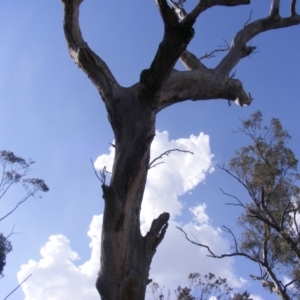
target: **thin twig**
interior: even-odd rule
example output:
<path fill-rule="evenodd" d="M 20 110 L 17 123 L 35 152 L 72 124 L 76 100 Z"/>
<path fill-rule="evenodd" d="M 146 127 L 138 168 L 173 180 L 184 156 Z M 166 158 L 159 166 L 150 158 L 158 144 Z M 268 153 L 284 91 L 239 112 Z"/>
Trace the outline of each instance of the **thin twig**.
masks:
<path fill-rule="evenodd" d="M 172 152 L 176 152 L 174 151 L 185 153 L 189 153 L 193 155 L 194 155 L 194 153 L 190 151 L 177 149 L 171 149 L 166 151 L 156 158 L 148 165 L 148 169 L 150 169 L 160 164 L 164 163 L 165 162 L 160 162 L 156 164 L 154 164 L 157 160 L 162 159 L 162 158 L 164 155 L 169 156 L 169 154 Z"/>
<path fill-rule="evenodd" d="M 221 192 L 225 195 L 229 197 L 234 198 L 238 203 L 239 204 L 233 203 L 224 203 L 227 205 L 241 206 L 245 208 L 245 206 L 236 196 L 229 194 L 225 192 L 220 188 Z"/>
<path fill-rule="evenodd" d="M 4 238 L 8 239 L 11 235 L 15 234 L 19 234 L 15 232 L 14 233 L 15 224 L 14 224 L 12 229 L 9 235 Z"/>
<path fill-rule="evenodd" d="M 193 244 L 199 246 L 206 248 L 211 255 L 208 256 L 217 257 L 210 249 L 209 246 L 205 245 L 202 244 L 194 241 L 190 239 L 185 231 L 181 228 L 177 226 L 175 227 L 182 232 L 187 240 Z"/>
<path fill-rule="evenodd" d="M 215 57 L 214 53 L 218 52 L 222 52 L 227 51 L 231 48 L 228 47 L 227 48 L 223 48 L 217 49 L 214 50 L 209 53 L 207 53 L 201 57 L 199 58 L 197 59 L 199 60 L 203 60 L 201 59 Z"/>
<path fill-rule="evenodd" d="M 94 172 L 99 181 L 102 182 L 103 185 L 102 179 L 98 176 L 97 172 L 94 166 L 93 160 L 91 159 L 90 158 L 93 168 Z"/>
<path fill-rule="evenodd" d="M 245 28 L 250 21 L 251 21 L 253 9 L 252 9 L 250 13 L 249 17 L 245 23 L 244 26 Z"/>
<path fill-rule="evenodd" d="M 5 300 L 17 290 L 24 282 L 32 276 L 32 274 L 31 274 L 25 278 L 14 290 L 11 290 L 13 291 L 9 293 L 3 300 Z"/>
<path fill-rule="evenodd" d="M 262 262 L 258 259 L 254 258 L 247 254 L 242 252 L 237 251 L 232 253 L 217 255 L 213 252 L 211 250 L 209 246 L 196 242 L 190 239 L 185 231 L 181 228 L 177 226 L 176 227 L 177 229 L 181 231 L 184 235 L 185 238 L 191 243 L 197 246 L 205 248 L 211 254 L 206 256 L 220 259 L 226 257 L 242 256 L 247 258 L 252 261 L 257 263 L 261 263 Z M 232 235 L 234 239 L 236 246 L 236 250 L 238 250 L 237 242 L 235 237 L 231 230 L 228 228 L 224 226 L 223 227 L 224 231 L 226 231 Z"/>
<path fill-rule="evenodd" d="M 235 236 L 231 229 L 230 229 L 227 227 L 223 225 L 222 228 L 223 230 L 231 235 L 234 241 L 236 253 L 239 253 L 238 246 L 238 244 Z"/>
<path fill-rule="evenodd" d="M 103 185 L 105 185 L 106 179 L 106 174 L 111 174 L 111 172 L 107 171 L 106 166 L 104 166 L 102 170 L 99 171 L 100 176 L 98 176 L 97 172 L 94 166 L 92 159 L 91 158 L 91 162 L 93 166 L 94 172 L 96 176 Z"/>
<path fill-rule="evenodd" d="M 22 204 L 26 201 L 27 201 L 29 197 L 34 196 L 35 192 L 37 192 L 37 189 L 34 190 L 26 195 L 23 199 L 19 201 L 13 209 L 5 215 L 0 218 L 0 221 L 4 220 L 6 218 L 10 215 Z"/>

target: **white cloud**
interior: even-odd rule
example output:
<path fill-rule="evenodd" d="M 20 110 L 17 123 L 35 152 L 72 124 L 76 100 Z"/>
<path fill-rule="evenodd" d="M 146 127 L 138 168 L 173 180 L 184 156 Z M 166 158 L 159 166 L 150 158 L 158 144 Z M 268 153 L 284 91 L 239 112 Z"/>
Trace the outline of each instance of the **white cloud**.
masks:
<path fill-rule="evenodd" d="M 206 205 L 205 203 L 201 204 L 197 205 L 199 206 L 194 207 L 190 207 L 189 209 L 192 213 L 194 215 L 194 219 L 197 223 L 202 224 L 207 224 L 209 219 L 208 215 L 205 213 Z"/>
<path fill-rule="evenodd" d="M 17 275 L 20 282 L 30 274 L 32 274 L 29 280 L 23 283 L 22 288 L 25 295 L 24 300 L 57 300 L 72 299 L 76 300 L 87 299 L 100 299 L 95 287 L 95 281 L 99 266 L 100 240 L 100 230 L 102 222 L 102 216 L 94 216 L 90 225 L 90 229 L 87 234 L 91 239 L 90 248 L 91 246 L 91 258 L 82 265 L 77 267 L 75 262 L 80 259 L 78 254 L 71 250 L 68 239 L 62 235 L 54 235 L 50 236 L 48 242 L 40 250 L 41 258 L 39 261 L 30 260 L 27 264 L 22 265 L 20 270 Z"/>
<path fill-rule="evenodd" d="M 210 272 L 227 279 L 231 286 L 238 287 L 242 285 L 243 281 L 235 277 L 232 265 L 233 259 L 216 260 L 208 257 L 206 250 L 192 245 L 185 240 L 176 226 L 180 226 L 188 233 L 198 238 L 201 243 L 209 244 L 212 250 L 219 254 L 228 251 L 229 245 L 228 241 L 221 236 L 221 229 L 213 227 L 210 223 L 209 217 L 206 213 L 206 204 L 200 204 L 190 209 L 191 214 L 191 222 L 184 224 L 175 221 L 175 217 L 181 215 L 182 205 L 178 197 L 190 191 L 205 178 L 206 174 L 212 171 L 212 156 L 209 145 L 209 137 L 201 133 L 197 136 L 191 136 L 187 139 L 169 140 L 167 132 L 158 132 L 153 142 L 151 159 L 154 159 L 166 151 L 172 149 L 178 149 L 192 151 L 194 155 L 188 153 L 174 152 L 160 160 L 164 162 L 149 170 L 149 174 L 141 214 L 141 221 L 143 234 L 147 231 L 153 219 L 166 210 L 171 213 L 171 217 L 167 233 L 154 258 L 150 273 L 150 278 L 159 283 L 173 290 L 180 284 L 185 284 L 188 274 L 195 271 L 204 274 Z M 98 299 L 94 284 L 99 265 L 100 245 L 100 235 L 102 220 L 102 215 L 93 217 L 88 234 L 91 240 L 90 246 L 91 250 L 91 258 L 79 266 L 75 264 L 79 260 L 79 255 L 71 250 L 68 239 L 64 236 L 60 235 L 51 236 L 41 251 L 41 259 L 37 261 L 31 260 L 26 264 L 22 266 L 18 276 L 20 282 L 29 274 L 33 274 L 32 278 L 23 284 L 22 288 L 26 296 L 25 300 L 53 299 L 57 300 L 72 299 Z M 111 146 L 108 154 L 101 155 L 95 162 L 95 167 L 101 170 L 104 166 L 111 171 L 115 149 Z M 146 299 L 152 299 L 152 295 L 147 293 Z"/>
<path fill-rule="evenodd" d="M 149 170 L 147 183 L 142 206 L 141 217 L 141 222 L 143 225 L 143 232 L 150 225 L 153 219 L 158 217 L 159 214 L 165 211 L 170 213 L 172 219 L 181 214 L 182 205 L 178 197 L 191 190 L 204 180 L 206 173 L 212 169 L 212 155 L 210 151 L 209 142 L 209 137 L 201 133 L 197 136 L 192 135 L 188 138 L 183 138 L 169 141 L 168 132 L 157 132 L 152 146 L 151 161 L 159 156 L 166 151 L 172 149 L 177 149 L 194 152 L 194 154 L 178 152 L 173 152 L 156 162 L 164 162 Z"/>
<path fill-rule="evenodd" d="M 252 293 L 250 297 L 254 300 L 264 300 L 264 298 L 258 295 L 252 295 Z"/>

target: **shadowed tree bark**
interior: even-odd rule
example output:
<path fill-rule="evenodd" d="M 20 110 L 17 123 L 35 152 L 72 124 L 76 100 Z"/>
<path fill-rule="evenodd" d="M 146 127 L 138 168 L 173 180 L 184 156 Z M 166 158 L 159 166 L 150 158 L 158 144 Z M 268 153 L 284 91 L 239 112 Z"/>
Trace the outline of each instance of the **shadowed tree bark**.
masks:
<path fill-rule="evenodd" d="M 250 104 L 252 99 L 238 79 L 231 78 L 229 74 L 242 58 L 247 56 L 256 48 L 246 45 L 253 37 L 265 31 L 300 24 L 300 18 L 295 9 L 296 1 L 292 1 L 290 17 L 281 18 L 279 14 L 279 1 L 273 1 L 270 13 L 267 17 L 250 23 L 235 35 L 228 52 L 216 68 L 210 70 L 192 54 L 185 49 L 194 36 L 193 26 L 198 16 L 206 10 L 215 6 L 233 6 L 249 4 L 250 0 L 201 0 L 189 14 L 183 10 L 183 1 L 179 1 L 155 0 L 164 24 L 164 34 L 155 56 L 149 68 L 141 72 L 139 82 L 128 88 L 121 87 L 104 61 L 90 49 L 82 36 L 79 24 L 79 7 L 83 0 L 62 0 L 64 7 L 64 30 L 70 55 L 75 62 L 88 76 L 99 92 L 106 107 L 115 138 L 115 157 L 110 184 L 102 184 L 105 206 L 102 233 L 100 270 L 96 285 L 102 299 L 144 299 L 147 284 L 151 281 L 148 277 L 150 265 L 157 247 L 164 237 L 168 226 L 169 214 L 164 212 L 154 220 L 148 233 L 142 237 L 140 230 L 140 210 L 149 167 L 150 147 L 155 134 L 155 124 L 156 114 L 163 109 L 178 102 L 193 100 L 223 99 L 229 101 L 235 101 L 241 106 Z M 187 71 L 178 71 L 173 68 L 179 58 L 186 67 Z"/>

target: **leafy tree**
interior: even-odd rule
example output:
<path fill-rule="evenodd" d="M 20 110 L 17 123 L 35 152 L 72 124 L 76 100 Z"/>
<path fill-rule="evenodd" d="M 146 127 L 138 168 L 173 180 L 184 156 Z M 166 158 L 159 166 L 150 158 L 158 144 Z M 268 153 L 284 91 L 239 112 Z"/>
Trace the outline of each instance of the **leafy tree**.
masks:
<path fill-rule="evenodd" d="M 250 298 L 250 292 L 249 294 L 246 290 L 245 292 L 241 294 L 239 293 L 234 294 L 233 298 L 231 299 L 234 300 L 252 300 L 254 299 Z"/>
<path fill-rule="evenodd" d="M 281 299 L 300 299 L 300 273 L 299 269 L 300 249 L 300 236 L 299 232 L 300 226 L 299 212 L 300 206 L 300 188 L 296 185 L 300 177 L 297 168 L 298 161 L 292 150 L 286 146 L 290 137 L 288 132 L 283 129 L 279 120 L 275 118 L 271 120 L 270 126 L 262 126 L 262 113 L 258 111 L 248 119 L 242 122 L 242 126 L 238 131 L 248 136 L 253 143 L 235 152 L 235 157 L 231 159 L 229 167 L 221 166 L 220 168 L 226 172 L 240 183 L 248 192 L 250 202 L 245 202 L 230 194 L 224 193 L 236 201 L 230 204 L 239 206 L 244 209 L 238 221 L 240 231 L 238 239 L 228 227 L 223 228 L 234 238 L 233 252 L 229 254 L 215 255 L 206 245 L 197 244 L 207 248 L 212 257 L 220 258 L 232 256 L 242 256 L 258 264 L 260 271 L 260 275 L 249 275 L 255 280 L 261 281 L 262 285 L 272 293 L 276 293 Z"/>
<path fill-rule="evenodd" d="M 175 292 L 177 300 L 208 300 L 213 298 L 219 300 L 251 300 L 250 295 L 246 290 L 243 294 L 235 293 L 232 298 L 230 295 L 233 289 L 227 284 L 227 280 L 225 278 L 217 277 L 213 274 L 209 273 L 203 276 L 198 273 L 191 273 L 188 277 L 188 285 L 183 287 L 178 286 Z M 162 288 L 156 283 L 152 283 L 152 293 L 155 300 L 166 300 L 163 291 L 164 287 Z M 170 293 L 168 293 L 167 299 L 170 299 Z"/>
<path fill-rule="evenodd" d="M 228 299 L 229 295 L 232 290 L 233 289 L 229 287 L 225 278 L 216 277 L 214 274 L 210 273 L 203 276 L 198 273 L 192 273 L 188 276 L 189 282 L 188 287 L 183 287 L 179 286 L 175 292 L 177 296 L 177 300 L 205 300 L 214 297 L 219 300 Z"/>
<path fill-rule="evenodd" d="M 158 246 L 163 239 L 168 226 L 169 214 L 164 212 L 154 220 L 147 234 L 142 236 L 140 230 L 140 211 L 149 167 L 150 149 L 155 133 L 156 114 L 167 107 L 182 101 L 220 99 L 237 102 L 241 106 L 251 104 L 252 96 L 245 91 L 241 82 L 230 74 L 242 58 L 249 56 L 255 48 L 247 44 L 252 38 L 263 32 L 300 24 L 300 17 L 296 12 L 296 1 L 291 0 L 290 17 L 282 18 L 279 13 L 280 1 L 273 0 L 269 16 L 246 24 L 234 37 L 228 52 L 214 69 L 207 68 L 202 61 L 186 49 L 195 34 L 193 26 L 200 14 L 215 6 L 235 6 L 249 4 L 250 0 L 200 0 L 189 14 L 185 11 L 183 5 L 185 1 L 155 0 L 164 24 L 164 34 L 155 56 L 149 68 L 142 71 L 138 82 L 132 86 L 127 88 L 121 86 L 113 75 L 106 63 L 93 51 L 83 39 L 79 24 L 79 7 L 83 0 L 62 0 L 64 7 L 64 30 L 69 52 L 73 60 L 89 77 L 99 92 L 106 107 L 115 138 L 115 158 L 110 183 L 105 183 L 105 169 L 101 174 L 104 203 L 105 202 L 101 244 L 101 264 L 96 286 L 103 299 L 144 299 L 147 284 L 152 281 L 148 277 L 151 262 Z M 188 71 L 176 71 L 174 67 L 179 58 Z"/>
<path fill-rule="evenodd" d="M 6 264 L 6 256 L 12 249 L 11 242 L 7 239 L 9 238 L 5 237 L 1 232 L 0 235 L 0 275 L 2 278 L 3 274 L 3 270 Z"/>
<path fill-rule="evenodd" d="M 9 212 L 7 212 L 2 216 L 0 216 L 0 221 L 2 221 L 13 213 L 17 208 L 31 197 L 35 197 L 39 195 L 39 192 L 46 192 L 50 189 L 48 187 L 42 179 L 34 178 L 28 178 L 27 174 L 30 170 L 30 168 L 35 162 L 29 159 L 28 161 L 22 158 L 17 156 L 12 152 L 3 150 L 4 151 L 0 151 L 0 162 L 2 169 L 0 181 L 0 199 L 7 195 L 12 186 L 18 184 L 24 187 L 25 193 L 23 197 L 17 202 Z M 13 232 L 13 231 L 6 237 L 0 232 L 0 276 L 3 276 L 3 270 L 6 263 L 6 256 L 12 249 L 11 243 L 8 239 Z"/>

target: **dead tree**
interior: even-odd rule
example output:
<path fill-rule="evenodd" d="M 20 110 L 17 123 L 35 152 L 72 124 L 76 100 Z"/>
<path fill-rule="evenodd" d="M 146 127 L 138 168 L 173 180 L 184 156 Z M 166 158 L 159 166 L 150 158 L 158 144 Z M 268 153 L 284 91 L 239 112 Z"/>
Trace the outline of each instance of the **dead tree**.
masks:
<path fill-rule="evenodd" d="M 115 138 L 115 157 L 110 184 L 102 186 L 105 205 L 102 233 L 100 270 L 96 285 L 102 299 L 128 299 L 133 300 L 144 299 L 147 284 L 151 281 L 148 277 L 150 265 L 157 247 L 164 237 L 168 226 L 169 214 L 165 212 L 152 222 L 151 228 L 145 236 L 140 235 L 140 212 L 149 164 L 151 142 L 154 138 L 156 114 L 165 108 L 179 102 L 190 100 L 196 101 L 200 100 L 221 99 L 228 101 L 235 101 L 242 106 L 251 104 L 252 97 L 245 91 L 241 82 L 229 75 L 241 59 L 249 55 L 255 48 L 246 44 L 255 36 L 266 31 L 300 24 L 300 16 L 295 12 L 296 1 L 291 1 L 290 17 L 282 18 L 279 13 L 279 1 L 273 0 L 270 13 L 267 17 L 248 24 L 236 34 L 228 52 L 215 69 L 209 69 L 192 54 L 185 49 L 194 36 L 193 26 L 200 14 L 214 6 L 235 6 L 249 4 L 251 0 L 201 0 L 189 14 L 183 10 L 183 1 L 171 2 L 176 9 L 172 8 L 166 0 L 155 0 L 164 24 L 164 34 L 155 56 L 149 68 L 141 72 L 139 82 L 128 88 L 121 87 L 105 62 L 89 48 L 82 36 L 79 24 L 79 7 L 83 0 L 62 0 L 64 7 L 64 30 L 70 55 L 75 62 L 88 76 L 99 92 L 106 107 Z M 179 58 L 188 71 L 177 71 L 173 67 Z"/>

